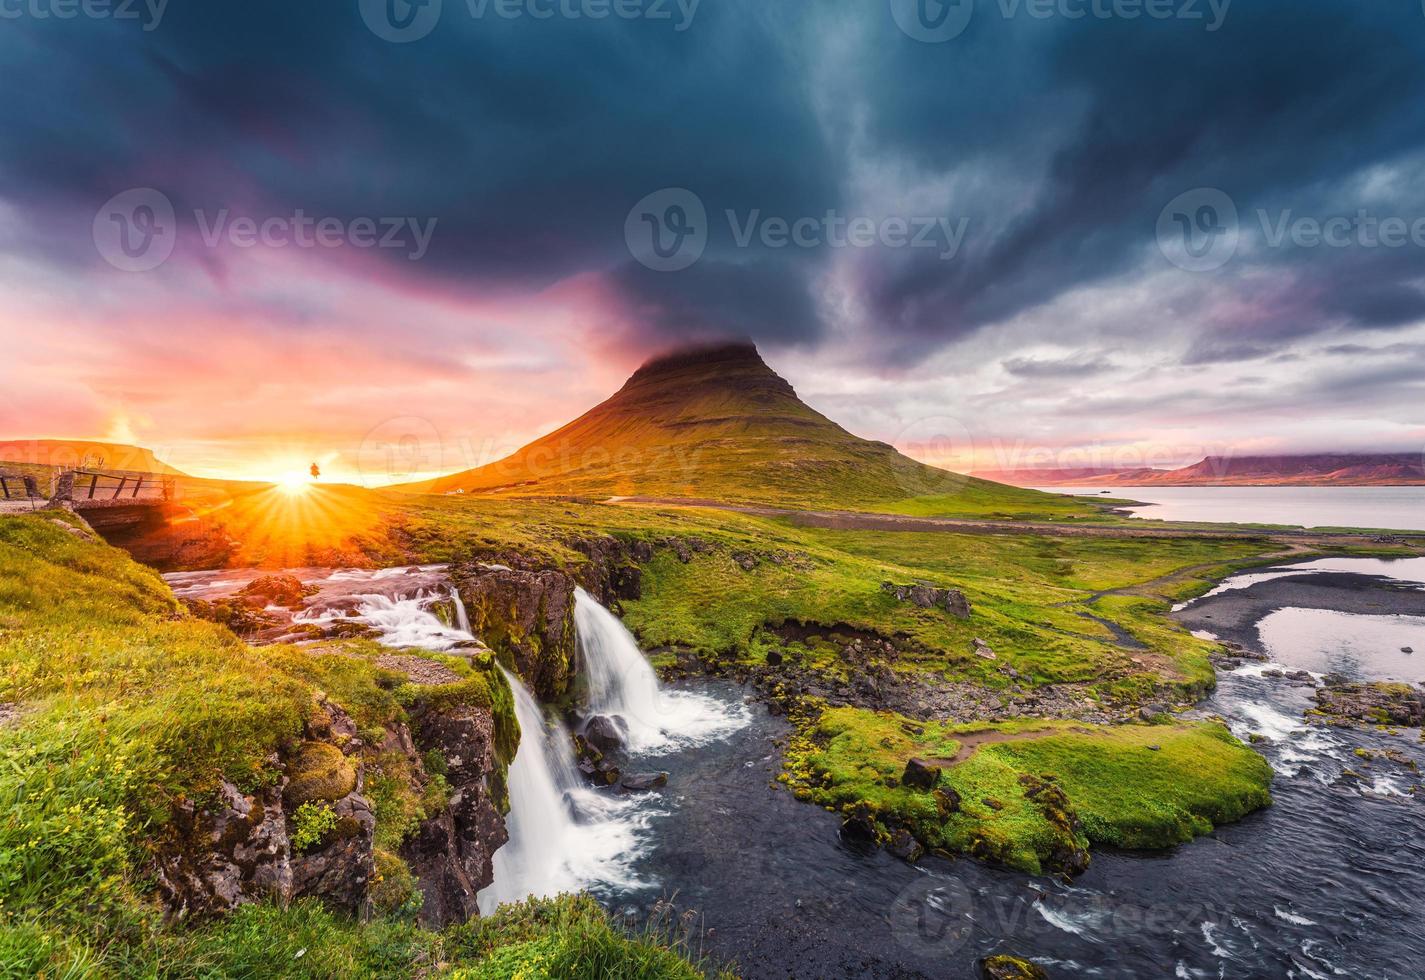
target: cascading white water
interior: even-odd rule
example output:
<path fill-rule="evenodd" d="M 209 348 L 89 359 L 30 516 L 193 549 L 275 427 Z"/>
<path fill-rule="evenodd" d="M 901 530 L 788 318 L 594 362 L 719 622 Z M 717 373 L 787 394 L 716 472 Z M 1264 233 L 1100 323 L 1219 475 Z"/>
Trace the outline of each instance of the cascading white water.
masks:
<path fill-rule="evenodd" d="M 451 595 L 454 604 L 456 623 L 457 628 L 468 634 L 473 634 L 465 605 L 457 589 L 452 586 Z"/>
<path fill-rule="evenodd" d="M 640 811 L 635 800 L 598 795 L 584 786 L 576 768 L 569 731 L 560 723 L 547 721 L 537 701 L 518 679 L 501 668 L 513 691 L 522 740 L 508 772 L 510 811 L 505 821 L 510 840 L 493 855 L 493 882 L 476 896 L 481 915 L 488 915 L 500 905 L 533 896 L 548 896 L 579 890 L 600 881 L 625 890 L 641 887 L 630 869 L 640 834 L 651 814 Z"/>
<path fill-rule="evenodd" d="M 656 673 L 621 620 L 581 588 L 576 588 L 575 622 L 580 653 L 588 687 L 588 714 L 620 717 L 627 726 L 627 747 L 631 753 L 654 754 L 720 737 L 748 724 L 749 716 L 743 704 L 732 708 L 715 698 L 689 692 L 660 690 Z"/>
<path fill-rule="evenodd" d="M 447 626 L 428 608 L 441 597 L 418 590 L 416 594 L 391 596 L 380 594 L 358 595 L 355 610 L 313 608 L 297 614 L 292 622 L 326 625 L 336 622 L 356 622 L 375 629 L 384 645 L 400 648 L 416 648 L 440 652 L 447 651 L 475 639 L 468 629 L 468 622 L 459 628 Z"/>

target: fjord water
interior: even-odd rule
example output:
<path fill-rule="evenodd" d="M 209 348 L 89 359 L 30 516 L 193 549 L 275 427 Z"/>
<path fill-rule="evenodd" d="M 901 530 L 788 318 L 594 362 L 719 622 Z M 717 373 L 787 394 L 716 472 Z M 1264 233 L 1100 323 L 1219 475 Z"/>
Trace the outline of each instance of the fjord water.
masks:
<path fill-rule="evenodd" d="M 1425 530 L 1425 486 L 1371 487 L 1109 487 L 1043 487 L 1044 492 L 1129 499 L 1151 505 L 1132 509 L 1133 516 L 1151 520 L 1265 524 L 1311 527 L 1351 527 L 1399 530 Z"/>

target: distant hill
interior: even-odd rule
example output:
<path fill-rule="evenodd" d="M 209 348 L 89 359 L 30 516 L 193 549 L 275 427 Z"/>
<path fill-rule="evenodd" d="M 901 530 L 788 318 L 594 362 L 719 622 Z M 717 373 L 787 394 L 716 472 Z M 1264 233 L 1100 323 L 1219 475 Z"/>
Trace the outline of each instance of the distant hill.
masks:
<path fill-rule="evenodd" d="M 156 458 L 150 450 L 130 445 L 86 440 L 16 439 L 0 441 L 0 469 L 7 463 L 53 468 L 83 468 L 133 471 L 178 476 L 186 475 Z"/>
<path fill-rule="evenodd" d="M 889 445 L 856 437 L 800 400 L 791 385 L 768 367 L 753 344 L 737 343 L 686 349 L 650 361 L 637 370 L 616 394 L 577 419 L 498 462 L 467 471 L 398 488 L 418 492 L 528 495 L 639 496 L 855 509 L 914 498 L 953 496 L 962 509 L 1019 511 L 1051 506 L 1052 497 L 960 476 L 911 460 Z"/>
<path fill-rule="evenodd" d="M 1362 486 L 1425 485 L 1425 455 L 1409 453 L 1383 454 L 1340 454 L 1210 457 L 1190 466 L 1171 470 L 1144 468 L 1019 469 L 979 472 L 975 475 L 1019 486 L 1296 486 Z"/>

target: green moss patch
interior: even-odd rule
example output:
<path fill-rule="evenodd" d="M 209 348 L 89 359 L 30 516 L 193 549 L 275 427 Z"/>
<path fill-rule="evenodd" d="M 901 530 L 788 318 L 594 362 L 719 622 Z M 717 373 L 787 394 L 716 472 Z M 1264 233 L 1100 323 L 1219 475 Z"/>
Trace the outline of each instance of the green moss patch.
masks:
<path fill-rule="evenodd" d="M 893 714 L 838 707 L 827 710 L 795 740 L 789 751 L 787 780 L 799 797 L 871 822 L 883 837 L 904 826 L 929 847 L 969 854 L 1029 872 L 1074 869 L 1080 852 L 1093 843 L 1154 850 L 1182 843 L 1270 803 L 1270 765 L 1216 724 L 1094 726 L 1069 722 L 1028 721 L 987 727 L 919 724 Z M 911 757 L 944 762 L 940 777 L 930 789 L 904 786 L 901 778 Z M 983 741 L 964 761 L 954 762 L 965 738 Z"/>

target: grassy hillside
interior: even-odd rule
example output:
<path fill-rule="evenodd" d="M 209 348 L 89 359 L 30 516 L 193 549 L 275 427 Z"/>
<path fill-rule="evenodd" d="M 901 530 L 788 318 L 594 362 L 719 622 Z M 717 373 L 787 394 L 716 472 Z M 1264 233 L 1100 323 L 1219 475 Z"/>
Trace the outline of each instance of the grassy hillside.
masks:
<path fill-rule="evenodd" d="M 704 499 L 832 509 L 884 509 L 920 513 L 977 515 L 1093 516 L 1094 510 L 1082 503 L 958 475 L 913 461 L 886 444 L 858 438 L 802 402 L 789 384 L 770 369 L 751 345 L 731 345 L 683 352 L 654 360 L 639 369 L 619 392 L 578 419 L 500 461 L 473 470 L 401 488 L 414 491 L 519 495 L 632 496 Z"/>

